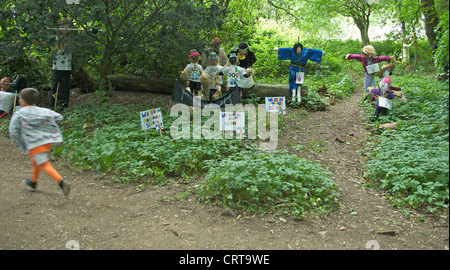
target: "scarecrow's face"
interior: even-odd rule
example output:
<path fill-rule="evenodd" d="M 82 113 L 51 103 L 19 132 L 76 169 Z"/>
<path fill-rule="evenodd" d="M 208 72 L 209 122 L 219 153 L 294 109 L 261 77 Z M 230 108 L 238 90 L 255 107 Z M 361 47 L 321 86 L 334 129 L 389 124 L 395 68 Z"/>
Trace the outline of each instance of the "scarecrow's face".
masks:
<path fill-rule="evenodd" d="M 243 55 L 247 55 L 248 51 L 248 49 L 238 49 L 239 54 Z"/>
<path fill-rule="evenodd" d="M 379 84 L 381 92 L 384 93 L 388 90 L 389 86 L 388 83 L 384 82 L 380 82 L 380 84 Z"/>
<path fill-rule="evenodd" d="M 210 62 L 212 66 L 216 66 L 218 63 L 218 59 L 217 58 L 215 59 L 210 59 Z"/>
<path fill-rule="evenodd" d="M 303 49 L 299 46 L 296 51 L 296 54 L 301 54 L 302 50 Z"/>
<path fill-rule="evenodd" d="M 373 57 L 373 55 L 371 54 L 367 54 L 363 52 L 362 51 L 362 55 L 367 59 L 372 59 Z"/>
<path fill-rule="evenodd" d="M 232 65 L 235 65 L 237 60 L 237 58 L 235 57 L 230 57 L 229 60 Z"/>
<path fill-rule="evenodd" d="M 197 63 L 199 59 L 199 56 L 193 56 L 192 55 L 191 60 L 193 63 Z"/>
<path fill-rule="evenodd" d="M 0 84 L 0 91 L 7 91 L 11 86 L 12 85 L 6 84 Z M 12 81 L 6 79 L 2 79 L 0 82 L 3 83 L 12 83 Z"/>

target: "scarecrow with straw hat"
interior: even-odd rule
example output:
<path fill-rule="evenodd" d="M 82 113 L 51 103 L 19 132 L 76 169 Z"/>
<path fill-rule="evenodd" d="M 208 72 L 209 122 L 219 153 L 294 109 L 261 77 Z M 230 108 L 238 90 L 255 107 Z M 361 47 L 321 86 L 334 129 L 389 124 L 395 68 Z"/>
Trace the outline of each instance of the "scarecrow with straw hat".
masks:
<path fill-rule="evenodd" d="M 375 87 L 375 81 L 374 74 L 380 71 L 376 64 L 385 61 L 389 63 L 396 60 L 394 56 L 384 56 L 374 57 L 376 53 L 375 48 L 371 45 L 367 45 L 362 48 L 361 54 L 347 54 L 345 58 L 347 60 L 355 59 L 363 64 L 364 72 L 365 70 L 364 77 L 364 89 L 366 92 L 368 87 Z"/>

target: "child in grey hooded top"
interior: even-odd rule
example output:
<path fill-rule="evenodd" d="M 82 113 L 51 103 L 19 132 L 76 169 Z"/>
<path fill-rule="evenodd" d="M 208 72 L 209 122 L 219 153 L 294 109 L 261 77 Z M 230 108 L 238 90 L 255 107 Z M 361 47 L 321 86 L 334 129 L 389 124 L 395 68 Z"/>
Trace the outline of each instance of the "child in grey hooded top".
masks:
<path fill-rule="evenodd" d="M 35 190 L 39 175 L 41 170 L 45 172 L 58 183 L 64 194 L 67 195 L 70 191 L 70 186 L 53 167 L 48 156 L 52 144 L 63 143 L 62 135 L 57 123 L 63 120 L 63 116 L 55 112 L 48 109 L 35 106 L 40 97 L 38 90 L 31 88 L 27 88 L 20 91 L 19 96 L 19 104 L 23 107 L 14 114 L 10 122 L 9 131 L 10 137 L 13 145 L 20 149 L 22 153 L 31 157 L 32 167 L 31 178 L 24 181 L 24 182 L 30 190 Z"/>

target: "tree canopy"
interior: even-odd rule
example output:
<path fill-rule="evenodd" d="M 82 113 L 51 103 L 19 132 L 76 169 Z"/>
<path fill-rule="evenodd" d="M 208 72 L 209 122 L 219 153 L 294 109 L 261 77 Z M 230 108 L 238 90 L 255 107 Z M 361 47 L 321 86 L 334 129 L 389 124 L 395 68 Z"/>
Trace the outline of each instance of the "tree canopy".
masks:
<path fill-rule="evenodd" d="M 228 47 L 250 39 L 259 27 L 263 27 L 265 20 L 273 20 L 290 29 L 296 29 L 297 36 L 291 36 L 291 40 L 311 38 L 326 39 L 340 32 L 339 21 L 344 17 L 350 18 L 361 32 L 361 46 L 370 43 L 368 30 L 372 23 L 381 23 L 387 18 L 402 25 L 402 38 L 422 29 L 426 31 L 430 46 L 436 50 L 435 61 L 441 72 L 448 72 L 448 0 L 335 0 L 331 1 L 319 0 L 302 0 L 298 1 L 280 0 L 259 0 L 249 3 L 242 0 L 134 0 L 127 1 L 117 0 L 92 0 L 70 5 L 64 0 L 13 1 L 3 0 L 0 5 L 0 73 L 11 74 L 19 73 L 29 65 L 31 74 L 27 74 L 31 80 L 42 81 L 42 77 L 48 77 L 53 48 L 56 43 L 61 20 L 66 19 L 70 22 L 70 27 L 80 31 L 69 31 L 66 41 L 67 49 L 75 56 L 74 71 L 83 71 L 98 79 L 100 89 L 106 89 L 106 76 L 120 72 L 144 76 L 167 77 L 176 76 L 182 65 L 186 63 L 188 54 L 191 49 L 201 50 L 209 45 L 217 35 Z M 91 29 L 100 29 L 97 33 Z M 282 32 L 288 29 L 278 29 Z"/>

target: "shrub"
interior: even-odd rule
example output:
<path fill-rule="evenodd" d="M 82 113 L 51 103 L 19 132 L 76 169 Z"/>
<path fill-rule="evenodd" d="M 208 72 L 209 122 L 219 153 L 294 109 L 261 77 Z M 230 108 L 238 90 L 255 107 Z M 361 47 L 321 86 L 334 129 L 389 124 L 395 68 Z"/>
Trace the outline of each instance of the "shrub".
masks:
<path fill-rule="evenodd" d="M 147 179 L 157 176 L 165 181 L 165 177 L 172 176 L 192 175 L 203 171 L 207 160 L 217 161 L 240 149 L 245 149 L 251 143 L 238 140 L 173 140 L 168 134 L 168 129 L 163 130 L 163 136 L 160 136 L 159 132 L 151 131 L 146 135 L 141 130 L 139 119 L 139 108 L 132 109 L 121 105 L 113 105 L 106 103 L 99 105 L 88 103 L 70 109 L 62 126 L 65 143 L 55 148 L 55 154 L 71 160 L 75 166 L 91 168 L 101 172 L 112 171 L 124 181 L 136 178 Z M 173 119 L 163 114 L 165 126 L 170 126 Z"/>
<path fill-rule="evenodd" d="M 395 204 L 401 206 L 424 207 L 430 212 L 444 208 L 448 208 L 449 190 L 449 118 L 448 113 L 449 105 L 447 84 L 438 83 L 431 78 L 415 75 L 395 77 L 396 82 L 395 86 L 400 86 L 409 100 L 405 103 L 398 101 L 394 102 L 393 108 L 386 117 L 382 117 L 375 123 L 397 121 L 399 122 L 398 129 L 393 131 L 386 131 L 372 137 L 374 146 L 371 150 L 371 156 L 367 165 L 366 176 L 368 181 L 374 186 L 386 190 L 388 197 L 393 199 Z"/>
<path fill-rule="evenodd" d="M 207 162 L 209 169 L 208 173 L 203 181 L 198 187 L 198 192 L 203 200 L 261 213 L 266 212 L 288 213 L 299 217 L 303 217 L 310 212 L 318 214 L 331 211 L 336 202 L 338 194 L 336 184 L 330 178 L 330 173 L 316 164 L 285 152 L 276 151 L 266 152 L 245 151 L 231 155 L 217 164 L 213 162 Z"/>

